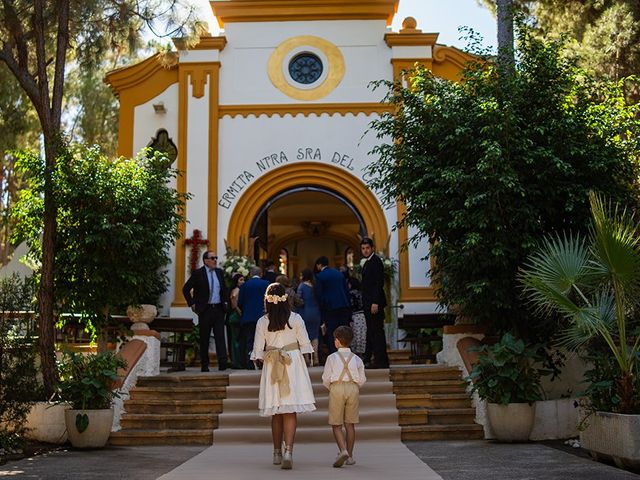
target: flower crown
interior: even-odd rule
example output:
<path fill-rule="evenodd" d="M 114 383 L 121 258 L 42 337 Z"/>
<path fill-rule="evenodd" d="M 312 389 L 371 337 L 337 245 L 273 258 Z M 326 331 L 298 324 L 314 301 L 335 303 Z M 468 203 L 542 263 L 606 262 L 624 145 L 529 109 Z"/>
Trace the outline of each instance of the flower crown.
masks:
<path fill-rule="evenodd" d="M 280 302 L 284 302 L 288 299 L 288 294 L 285 293 L 285 294 L 281 296 L 270 294 L 266 295 L 265 298 L 268 303 L 278 304 Z"/>

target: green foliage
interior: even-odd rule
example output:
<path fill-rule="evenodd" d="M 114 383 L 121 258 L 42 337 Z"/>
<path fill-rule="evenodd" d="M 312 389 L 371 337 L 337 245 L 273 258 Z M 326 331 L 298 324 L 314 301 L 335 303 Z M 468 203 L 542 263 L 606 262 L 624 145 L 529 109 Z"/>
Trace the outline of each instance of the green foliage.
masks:
<path fill-rule="evenodd" d="M 523 305 L 516 276 L 519 267 L 543 234 L 568 228 L 583 232 L 588 224 L 588 190 L 601 191 L 618 201 L 631 203 L 637 196 L 638 159 L 640 154 L 638 107 L 626 104 L 621 84 L 598 84 L 563 57 L 560 43 L 538 41 L 523 28 L 518 35 L 517 61 L 513 75 L 500 76 L 495 65 L 482 59 L 467 66 L 462 83 L 447 82 L 420 68 L 410 73 L 412 81 L 408 87 L 381 81 L 376 85 L 388 88 L 385 100 L 396 108 L 372 123 L 371 129 L 382 142 L 371 152 L 380 158 L 369 166 L 370 186 L 380 194 L 383 203 L 401 200 L 408 210 L 397 225 L 415 227 L 418 233 L 409 241 L 416 242 L 426 236 L 435 242 L 430 252 L 437 260 L 430 276 L 437 279 L 437 294 L 442 305 L 499 331 L 514 329 L 521 336 L 546 339 L 551 332 L 526 330 L 535 324 Z"/>
<path fill-rule="evenodd" d="M 168 168 L 166 159 L 159 153 L 147 159 L 145 151 L 133 159 L 120 158 L 115 160 L 107 159 L 97 147 L 71 146 L 57 161 L 54 175 L 57 218 L 55 272 L 56 298 L 61 311 L 80 313 L 95 326 L 99 326 L 113 308 L 142 303 L 156 304 L 160 295 L 165 291 L 167 283 L 165 267 L 169 261 L 168 250 L 179 235 L 180 210 L 186 197 L 170 186 L 178 171 Z M 29 176 L 29 187 L 22 191 L 15 213 L 19 221 L 16 231 L 20 238 L 28 241 L 34 259 L 40 258 L 42 222 L 42 164 L 36 155 L 24 153 L 20 165 Z"/>
<path fill-rule="evenodd" d="M 540 368 L 535 365 L 546 360 L 544 347 L 540 344 L 532 345 L 526 345 L 523 340 L 514 338 L 511 333 L 506 333 L 496 345 L 489 346 L 485 345 L 474 351 L 479 351 L 478 361 L 474 366 L 472 371 L 466 380 L 472 382 L 472 391 L 477 392 L 481 398 L 489 402 L 505 405 L 511 403 L 529 403 L 543 399 L 540 381 L 542 375 L 548 374 L 552 372 Z"/>
<path fill-rule="evenodd" d="M 35 284 L 31 278 L 23 279 L 16 275 L 0 279 L 0 449 L 14 449 L 23 446 L 26 418 L 31 406 L 30 402 L 44 399 L 42 389 L 37 379 L 36 358 L 34 331 L 35 321 L 32 314 L 35 297 Z"/>
<path fill-rule="evenodd" d="M 561 1 L 557 0 L 514 0 L 515 9 L 530 19 L 535 28 L 536 35 L 557 38 L 566 35 L 568 42 L 567 54 L 578 61 L 579 65 L 595 73 L 598 77 L 616 80 L 635 74 L 640 70 L 640 6 L 636 0 Z M 627 94 L 636 100 L 640 97 L 640 90 L 636 84 L 628 86 Z M 494 9 L 495 0 L 478 0 L 489 8 Z"/>
<path fill-rule="evenodd" d="M 58 392 L 61 400 L 70 404 L 73 409 L 109 409 L 114 398 L 119 398 L 119 393 L 112 388 L 117 378 L 117 368 L 126 368 L 126 361 L 109 351 L 97 354 L 66 353 L 58 365 L 60 380 L 58 387 Z"/>
<path fill-rule="evenodd" d="M 559 315 L 564 319 L 565 325 L 560 341 L 573 350 L 589 352 L 594 346 L 605 345 L 608 350 L 611 369 L 603 368 L 596 363 L 589 377 L 595 382 L 590 391 L 596 405 L 602 405 L 602 398 L 614 391 L 616 395 L 610 395 L 609 405 L 621 413 L 640 413 L 640 392 L 637 374 L 640 368 L 640 335 L 638 329 L 638 321 L 640 290 L 640 226 L 634 216 L 617 204 L 607 203 L 600 196 L 590 194 L 593 222 L 587 238 L 576 236 L 547 238 L 542 246 L 530 256 L 520 278 L 530 301 L 541 315 Z"/>

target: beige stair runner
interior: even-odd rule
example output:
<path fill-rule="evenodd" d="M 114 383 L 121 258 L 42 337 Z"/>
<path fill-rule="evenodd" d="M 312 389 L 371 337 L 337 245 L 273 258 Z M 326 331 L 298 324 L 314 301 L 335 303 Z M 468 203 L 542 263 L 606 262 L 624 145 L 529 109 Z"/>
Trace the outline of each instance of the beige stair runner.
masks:
<path fill-rule="evenodd" d="M 218 419 L 218 428 L 214 432 L 214 444 L 249 443 L 271 443 L 270 417 L 259 417 L 258 412 L 258 399 L 260 376 L 261 371 L 234 371 L 229 377 L 229 384 L 226 397 L 223 402 L 223 410 Z M 360 390 L 360 424 L 357 428 L 358 441 L 400 440 L 401 429 L 398 424 L 398 415 L 393 387 L 389 377 L 389 370 L 366 370 L 367 381 Z M 296 434 L 296 443 L 308 443 L 333 442 L 333 437 L 327 421 L 328 391 L 321 383 L 322 367 L 314 367 L 309 369 L 316 399 L 316 411 L 298 415 L 298 428 Z"/>

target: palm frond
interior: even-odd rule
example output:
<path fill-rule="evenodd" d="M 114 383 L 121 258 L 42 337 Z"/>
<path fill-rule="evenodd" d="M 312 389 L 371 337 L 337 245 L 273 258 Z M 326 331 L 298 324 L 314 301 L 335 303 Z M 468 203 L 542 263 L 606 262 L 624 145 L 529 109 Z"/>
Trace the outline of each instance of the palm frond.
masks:
<path fill-rule="evenodd" d="M 593 218 L 592 237 L 592 253 L 598 265 L 598 273 L 606 275 L 616 291 L 616 295 L 622 295 L 627 299 L 634 299 L 640 292 L 640 253 L 639 248 L 640 230 L 636 221 L 626 208 L 621 209 L 617 204 L 605 203 L 604 199 L 591 191 L 590 200 Z"/>
<path fill-rule="evenodd" d="M 588 247 L 584 239 L 578 236 L 563 236 L 544 240 L 540 248 L 535 254 L 531 255 L 518 277 L 524 286 L 524 293 L 532 304 L 539 310 L 547 313 L 558 310 L 573 311 L 577 307 L 572 300 L 572 293 L 578 293 L 584 289 L 589 290 L 597 283 Z"/>

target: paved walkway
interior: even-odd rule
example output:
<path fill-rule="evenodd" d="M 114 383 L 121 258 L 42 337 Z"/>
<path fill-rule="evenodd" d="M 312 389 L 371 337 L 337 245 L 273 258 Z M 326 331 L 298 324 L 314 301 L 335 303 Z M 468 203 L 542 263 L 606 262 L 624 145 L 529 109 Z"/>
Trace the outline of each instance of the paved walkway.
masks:
<path fill-rule="evenodd" d="M 396 459 L 406 458 L 408 469 L 398 469 L 384 477 L 393 480 L 428 480 L 441 478 L 445 480 L 640 480 L 640 476 L 539 443 L 509 445 L 483 441 L 409 442 L 405 445 L 418 456 L 413 456 L 400 450 L 380 448 L 371 453 L 366 451 L 364 442 L 356 447 L 356 465 L 339 469 L 332 468 L 331 463 L 336 449 L 313 444 L 311 454 L 304 445 L 296 445 L 294 455 L 294 468 L 290 473 L 270 465 L 270 451 L 256 453 L 256 459 L 237 460 L 241 453 L 238 445 L 225 456 L 215 454 L 215 447 L 175 446 L 147 447 L 110 447 L 101 450 L 83 451 L 61 450 L 0 466 L 0 478 L 9 478 L 55 480 L 141 480 L 203 478 L 214 480 L 231 479 L 236 480 L 277 478 L 281 480 L 291 473 L 290 479 L 308 478 L 312 472 L 321 471 L 324 478 L 359 479 L 366 472 L 368 480 L 373 479 L 372 468 L 389 459 L 389 454 Z M 245 463 L 250 460 L 261 465 L 260 476 L 244 477 L 242 473 Z M 207 477 L 186 477 L 190 470 L 194 475 L 200 468 L 206 469 Z M 412 476 L 421 469 L 426 473 L 419 477 Z M 420 466 L 418 458 L 429 466 Z M 433 476 L 431 468 L 440 476 Z"/>

